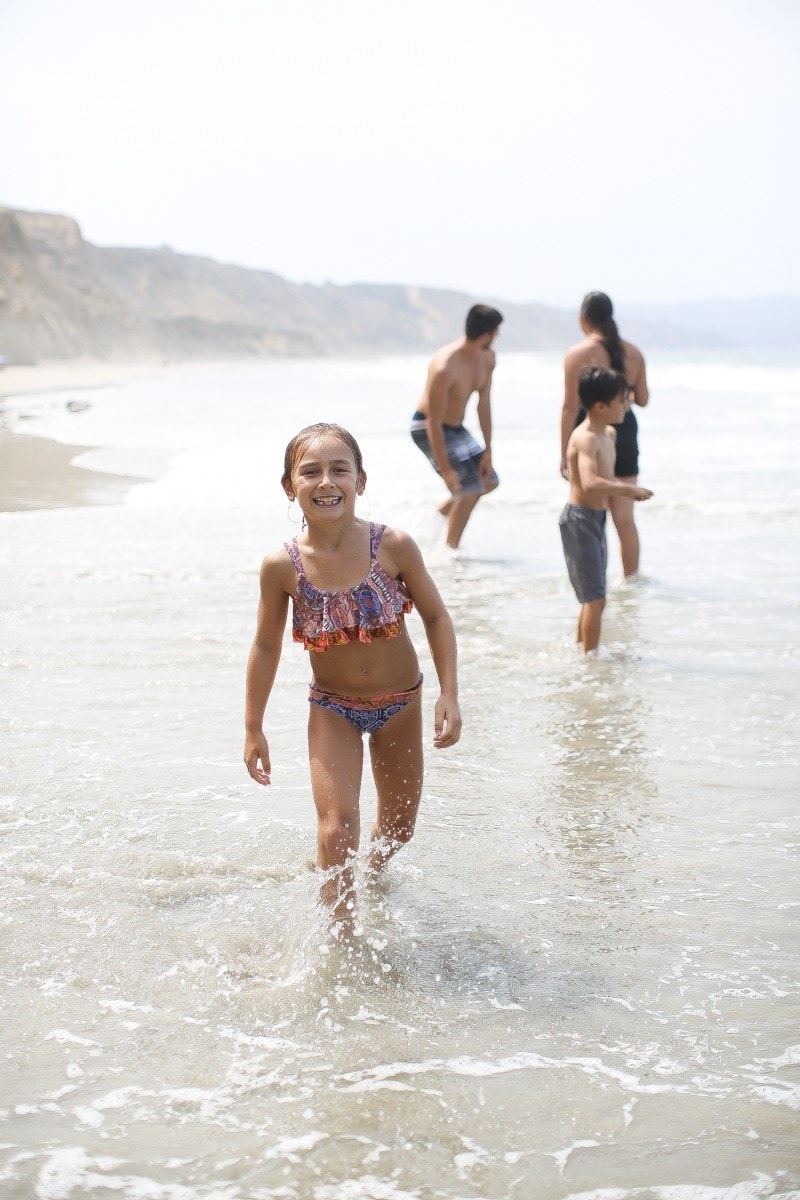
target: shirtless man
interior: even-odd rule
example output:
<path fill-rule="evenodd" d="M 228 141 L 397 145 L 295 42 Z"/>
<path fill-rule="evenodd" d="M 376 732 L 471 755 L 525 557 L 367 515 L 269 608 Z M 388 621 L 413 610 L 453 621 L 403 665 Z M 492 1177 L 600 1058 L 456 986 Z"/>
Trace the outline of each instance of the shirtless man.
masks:
<path fill-rule="evenodd" d="M 620 337 L 613 315 L 612 302 L 604 292 L 590 292 L 583 298 L 580 315 L 580 324 L 585 338 L 567 351 L 564 363 L 564 398 L 561 420 L 561 474 L 566 478 L 566 448 L 569 437 L 579 419 L 580 403 L 578 392 L 578 380 L 583 368 L 592 365 L 608 366 L 624 374 L 629 384 L 629 399 L 623 419 L 617 431 L 615 473 L 616 477 L 627 483 L 636 484 L 638 472 L 638 444 L 637 421 L 629 401 L 639 407 L 646 407 L 649 397 L 644 357 L 638 347 Z M 609 501 L 609 509 L 619 537 L 623 574 L 628 581 L 636 580 L 639 571 L 640 549 L 638 533 L 635 525 L 633 500 L 626 496 L 612 496 Z"/>
<path fill-rule="evenodd" d="M 412 439 L 429 460 L 452 494 L 438 509 L 447 520 L 446 545 L 457 548 L 471 514 L 480 497 L 495 489 L 500 482 L 492 464 L 491 451 L 492 427 L 490 393 L 495 356 L 492 346 L 503 318 L 497 309 L 477 303 L 467 313 L 464 338 L 442 347 L 434 356 L 429 366 L 426 385 L 411 424 Z M 485 445 L 483 449 L 463 424 L 467 404 L 473 392 L 478 392 L 477 414 Z"/>
<path fill-rule="evenodd" d="M 578 622 L 576 641 L 583 646 L 584 653 L 595 657 L 600 638 L 602 612 L 605 604 L 607 553 L 605 526 L 607 511 L 611 497 L 627 497 L 631 502 L 645 500 L 653 496 L 650 490 L 615 477 L 617 425 L 622 421 L 626 410 L 629 383 L 621 373 L 603 366 L 587 366 L 581 371 L 578 382 L 578 395 L 587 416 L 570 435 L 566 450 L 566 465 L 570 487 L 568 501 L 558 521 L 570 580 L 581 605 Z"/>

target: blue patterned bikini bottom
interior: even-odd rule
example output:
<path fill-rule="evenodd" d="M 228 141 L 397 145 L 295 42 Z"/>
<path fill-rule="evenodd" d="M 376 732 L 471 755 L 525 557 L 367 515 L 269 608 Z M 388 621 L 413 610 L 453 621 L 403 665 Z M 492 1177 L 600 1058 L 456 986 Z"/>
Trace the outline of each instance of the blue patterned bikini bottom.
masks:
<path fill-rule="evenodd" d="M 361 733 L 373 734 L 379 732 L 390 719 L 408 705 L 420 691 L 423 681 L 422 674 L 412 689 L 386 695 L 367 698 L 361 698 L 342 696 L 322 690 L 311 684 L 309 692 L 309 702 L 337 713 L 346 719 Z"/>

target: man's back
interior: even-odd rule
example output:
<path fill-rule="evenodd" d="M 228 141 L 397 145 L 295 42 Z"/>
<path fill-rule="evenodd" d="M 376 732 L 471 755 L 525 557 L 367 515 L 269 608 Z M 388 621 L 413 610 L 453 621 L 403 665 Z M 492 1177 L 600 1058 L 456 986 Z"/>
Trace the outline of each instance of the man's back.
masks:
<path fill-rule="evenodd" d="M 480 393 L 489 383 L 495 362 L 494 352 L 491 348 L 473 347 L 463 339 L 445 346 L 436 352 L 429 366 L 425 388 L 419 402 L 417 410 L 427 416 L 434 410 L 438 419 L 449 425 L 460 425 L 463 421 L 470 396 L 476 391 Z"/>

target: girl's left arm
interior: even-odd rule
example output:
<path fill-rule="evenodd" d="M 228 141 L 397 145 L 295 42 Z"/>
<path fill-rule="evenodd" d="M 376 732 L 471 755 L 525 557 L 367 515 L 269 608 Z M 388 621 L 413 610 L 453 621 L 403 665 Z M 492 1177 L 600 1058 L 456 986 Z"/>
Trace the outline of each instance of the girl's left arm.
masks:
<path fill-rule="evenodd" d="M 456 638 L 452 621 L 439 592 L 425 565 L 419 548 L 410 536 L 398 530 L 386 530 L 390 535 L 386 548 L 394 560 L 423 623 L 440 686 L 440 694 L 435 707 L 434 722 L 434 746 L 439 749 L 454 745 L 460 739 L 462 723 L 458 699 Z"/>

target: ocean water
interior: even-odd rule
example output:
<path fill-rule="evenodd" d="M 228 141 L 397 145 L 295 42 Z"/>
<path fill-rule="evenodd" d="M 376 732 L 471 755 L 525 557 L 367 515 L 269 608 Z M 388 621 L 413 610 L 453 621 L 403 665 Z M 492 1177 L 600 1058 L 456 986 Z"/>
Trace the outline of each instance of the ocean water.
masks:
<path fill-rule="evenodd" d="M 641 477 L 656 495 L 637 510 L 644 582 L 624 587 L 612 530 L 604 661 L 584 662 L 572 646 L 577 606 L 566 579 L 556 522 L 566 491 L 558 472 L 559 356 L 501 353 L 495 383 L 497 493 L 480 503 L 457 556 L 443 550 L 438 482 L 406 432 L 425 371 L 424 359 L 290 362 L 186 371 L 93 392 L 6 399 L 6 426 L 86 447 L 80 465 L 143 479 L 123 497 L 94 489 L 92 506 L 0 513 L 3 709 L 0 1116 L 0 1196 L 22 1200 L 268 1200 L 741 1200 L 800 1197 L 798 673 L 800 362 L 739 354 L 649 360 L 652 405 L 640 415 Z M 359 889 L 363 934 L 350 948 L 331 944 L 315 901 L 314 822 L 305 751 L 307 660 L 288 640 L 268 714 L 275 782 L 262 791 L 241 765 L 244 664 L 253 633 L 260 557 L 295 532 L 279 484 L 285 443 L 303 424 L 337 419 L 360 438 L 369 479 L 362 513 L 416 535 L 454 617 L 459 638 L 464 736 L 453 751 L 430 753 L 417 835 L 375 889 Z M 427 679 L 426 718 L 432 737 L 433 671 L 418 618 L 409 618 Z M 375 800 L 367 774 L 362 796 L 367 825 Z"/>

